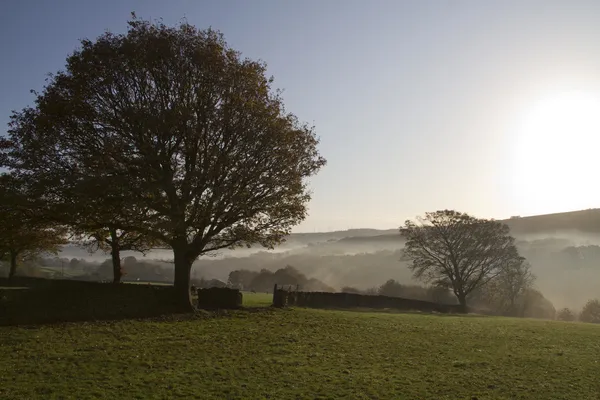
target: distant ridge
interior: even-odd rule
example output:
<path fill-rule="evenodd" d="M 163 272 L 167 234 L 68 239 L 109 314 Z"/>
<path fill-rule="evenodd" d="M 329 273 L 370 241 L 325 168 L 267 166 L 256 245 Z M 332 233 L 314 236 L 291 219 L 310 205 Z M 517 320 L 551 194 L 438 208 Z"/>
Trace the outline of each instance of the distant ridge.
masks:
<path fill-rule="evenodd" d="M 520 217 L 514 217 L 498 221 L 506 223 L 514 234 L 532 234 L 549 232 L 568 231 L 578 231 L 586 233 L 596 233 L 600 234 L 600 210 L 599 208 L 585 210 L 548 214 Z M 288 237 L 288 241 L 293 242 L 322 242 L 327 241 L 362 242 L 364 241 L 375 242 L 383 240 L 390 240 L 398 237 L 398 229 L 388 229 L 382 230 L 365 228 L 341 231 L 306 233 L 296 233 L 292 234 Z"/>
<path fill-rule="evenodd" d="M 521 217 L 514 217 L 503 221 L 510 227 L 512 232 L 521 234 L 530 233 L 553 232 L 560 231 L 575 230 L 588 233 L 600 233 L 600 209 L 590 209 L 585 210 Z"/>

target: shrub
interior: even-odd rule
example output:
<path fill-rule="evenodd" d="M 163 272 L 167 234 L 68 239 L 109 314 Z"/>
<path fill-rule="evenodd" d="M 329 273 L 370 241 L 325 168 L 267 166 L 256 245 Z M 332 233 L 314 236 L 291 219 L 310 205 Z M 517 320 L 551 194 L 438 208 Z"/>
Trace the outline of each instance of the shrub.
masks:
<path fill-rule="evenodd" d="M 600 300 L 596 299 L 588 301 L 582 310 L 579 317 L 580 321 L 584 322 L 595 323 L 600 323 Z"/>
<path fill-rule="evenodd" d="M 560 321 L 575 321 L 576 317 L 575 313 L 568 308 L 564 308 L 557 312 L 556 319 Z"/>

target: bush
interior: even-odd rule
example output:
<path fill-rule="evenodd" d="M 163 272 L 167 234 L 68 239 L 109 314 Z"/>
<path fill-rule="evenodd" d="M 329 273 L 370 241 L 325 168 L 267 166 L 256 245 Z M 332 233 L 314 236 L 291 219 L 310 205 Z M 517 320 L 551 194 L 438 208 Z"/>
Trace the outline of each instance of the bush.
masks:
<path fill-rule="evenodd" d="M 568 308 L 564 308 L 557 312 L 556 319 L 560 321 L 575 321 L 576 319 L 576 315 Z"/>
<path fill-rule="evenodd" d="M 596 299 L 588 301 L 581 312 L 579 317 L 580 321 L 584 322 L 593 323 L 600 323 L 600 300 Z"/>

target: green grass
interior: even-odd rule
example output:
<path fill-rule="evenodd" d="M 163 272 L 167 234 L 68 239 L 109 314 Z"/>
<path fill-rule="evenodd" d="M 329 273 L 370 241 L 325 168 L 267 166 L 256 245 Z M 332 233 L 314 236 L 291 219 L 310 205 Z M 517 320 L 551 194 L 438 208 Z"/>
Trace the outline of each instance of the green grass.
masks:
<path fill-rule="evenodd" d="M 259 293 L 243 292 L 243 307 L 264 307 L 271 306 L 273 302 L 273 294 L 265 293 Z"/>
<path fill-rule="evenodd" d="M 142 281 L 123 281 L 124 284 L 128 284 L 145 285 L 164 286 L 173 286 L 173 284 L 171 283 L 154 282 Z"/>
<path fill-rule="evenodd" d="M 600 395 L 600 325 L 486 317 L 466 317 L 294 309 L 255 308 L 251 311 L 224 312 L 218 316 L 207 313 L 179 320 L 130 320 L 115 322 L 76 323 L 30 327 L 0 327 L 0 399 L 61 398 L 85 399 L 98 398 L 157 399 L 172 398 L 225 399 L 423 399 L 595 399 Z"/>

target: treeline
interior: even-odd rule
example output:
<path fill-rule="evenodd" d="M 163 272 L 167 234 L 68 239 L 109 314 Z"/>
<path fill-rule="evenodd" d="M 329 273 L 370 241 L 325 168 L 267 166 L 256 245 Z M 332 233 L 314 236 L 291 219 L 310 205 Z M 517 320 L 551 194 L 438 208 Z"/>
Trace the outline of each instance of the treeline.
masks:
<path fill-rule="evenodd" d="M 581 311 L 582 312 L 578 313 L 568 308 L 564 308 L 559 311 L 556 318 L 558 320 L 570 322 L 579 320 L 577 321 L 592 323 L 600 323 L 600 300 L 596 299 L 593 299 L 588 301 Z"/>
<path fill-rule="evenodd" d="M 26 277 L 57 279 L 70 279 L 84 281 L 113 281 L 113 263 L 111 259 L 107 259 L 101 262 L 93 261 L 77 258 L 56 258 L 37 258 L 23 263 L 19 268 L 19 275 Z M 156 260 L 138 260 L 135 256 L 124 257 L 120 264 L 123 281 L 139 281 L 163 283 L 172 283 L 173 264 Z M 0 262 L 0 276 L 8 276 L 9 264 Z"/>
<path fill-rule="evenodd" d="M 261 269 L 260 271 L 240 270 L 232 271 L 229 275 L 228 280 L 228 284 L 232 287 L 247 291 L 266 292 L 272 292 L 274 285 L 293 286 L 301 287 L 305 291 L 312 291 L 335 292 L 334 288 L 329 286 L 317 279 L 308 277 L 292 266 L 288 265 L 273 272 L 267 269 Z"/>

